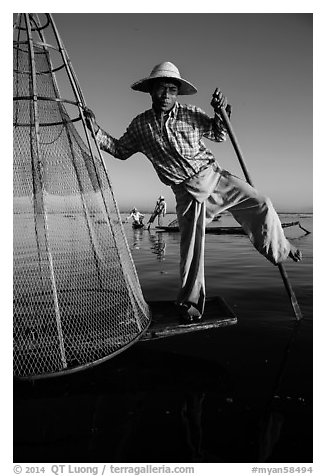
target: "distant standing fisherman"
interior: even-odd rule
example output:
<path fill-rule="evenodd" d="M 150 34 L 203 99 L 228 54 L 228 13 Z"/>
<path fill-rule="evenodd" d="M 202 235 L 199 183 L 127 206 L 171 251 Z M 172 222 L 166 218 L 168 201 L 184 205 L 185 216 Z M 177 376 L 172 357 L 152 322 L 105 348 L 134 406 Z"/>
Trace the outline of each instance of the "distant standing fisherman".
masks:
<path fill-rule="evenodd" d="M 204 260 L 205 225 L 213 220 L 216 215 L 228 210 L 242 227 L 257 250 L 274 264 L 282 263 L 288 257 L 295 261 L 301 261 L 301 252 L 286 239 L 278 216 L 269 198 L 265 197 L 247 183 L 222 168 L 201 139 L 207 138 L 216 142 L 225 141 L 227 134 L 221 115 L 221 108 L 225 108 L 229 116 L 232 110 L 224 95 L 217 88 L 211 102 L 215 115 L 211 118 L 199 108 L 195 106 L 180 104 L 177 100 L 178 95 L 193 95 L 198 91 L 190 82 L 182 78 L 177 67 L 169 62 L 164 62 L 154 67 L 149 76 L 136 82 L 130 87 L 134 90 L 149 93 L 152 99 L 152 107 L 133 119 L 121 139 L 116 139 L 99 127 L 91 110 L 86 110 L 89 128 L 93 126 L 100 148 L 122 161 L 141 151 L 152 163 L 160 179 L 163 183 L 171 186 L 176 198 L 176 211 L 181 233 L 180 248 L 180 288 L 177 298 L 177 304 L 181 322 L 189 323 L 200 320 L 204 311 L 205 297 Z"/>
<path fill-rule="evenodd" d="M 160 226 L 164 225 L 162 220 L 165 215 L 167 211 L 167 205 L 165 201 L 164 196 L 161 195 L 158 199 L 155 206 L 154 210 L 148 222 L 148 226 L 147 229 L 149 230 L 151 225 L 154 221 L 157 216 L 158 218 L 158 225 Z"/>

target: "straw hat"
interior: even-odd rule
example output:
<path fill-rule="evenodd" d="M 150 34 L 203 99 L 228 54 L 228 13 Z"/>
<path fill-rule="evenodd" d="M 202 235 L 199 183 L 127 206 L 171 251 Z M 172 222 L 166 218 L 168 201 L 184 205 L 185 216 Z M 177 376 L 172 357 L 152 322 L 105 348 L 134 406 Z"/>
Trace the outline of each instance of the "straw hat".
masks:
<path fill-rule="evenodd" d="M 169 62 L 162 62 L 154 67 L 149 76 L 138 81 L 132 84 L 131 87 L 133 90 L 150 93 L 151 89 L 151 84 L 154 79 L 163 78 L 172 78 L 178 80 L 180 86 L 178 94 L 181 95 L 189 95 L 194 94 L 198 91 L 192 84 L 181 77 L 178 69 L 173 63 Z"/>

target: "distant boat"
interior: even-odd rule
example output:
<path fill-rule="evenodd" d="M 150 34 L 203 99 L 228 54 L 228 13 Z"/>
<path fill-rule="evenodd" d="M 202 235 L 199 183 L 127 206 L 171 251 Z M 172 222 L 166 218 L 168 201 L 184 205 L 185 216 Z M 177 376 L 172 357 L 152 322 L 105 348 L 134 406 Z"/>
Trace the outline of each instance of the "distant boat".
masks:
<path fill-rule="evenodd" d="M 211 234 L 231 234 L 244 235 L 246 234 L 242 227 L 233 226 L 229 227 L 224 227 L 218 226 L 220 227 L 207 227 L 205 230 L 206 233 Z M 156 231 L 167 232 L 180 232 L 178 225 L 174 226 L 168 225 L 170 226 L 156 226 Z M 282 227 L 285 228 L 294 226 L 298 225 L 307 235 L 311 232 L 302 227 L 299 221 L 292 222 L 282 223 Z"/>
<path fill-rule="evenodd" d="M 161 226 L 157 226 L 156 228 L 170 228 L 170 231 L 179 231 L 179 227 L 178 220 L 177 218 L 172 221 L 166 226 L 165 227 Z M 218 221 L 221 219 L 222 215 L 218 215 L 211 221 Z"/>
<path fill-rule="evenodd" d="M 132 225 L 133 228 L 136 229 L 140 229 L 144 227 L 144 224 L 142 223 L 138 223 L 134 222 Z"/>

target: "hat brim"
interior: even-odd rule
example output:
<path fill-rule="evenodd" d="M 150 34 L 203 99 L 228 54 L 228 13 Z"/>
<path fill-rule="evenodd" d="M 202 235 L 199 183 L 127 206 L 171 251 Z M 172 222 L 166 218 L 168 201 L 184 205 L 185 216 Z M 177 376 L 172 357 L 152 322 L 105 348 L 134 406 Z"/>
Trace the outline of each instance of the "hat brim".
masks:
<path fill-rule="evenodd" d="M 172 79 L 179 82 L 180 84 L 178 95 L 190 95 L 198 93 L 196 87 L 189 82 L 181 78 L 177 78 L 172 76 L 160 76 L 155 78 L 149 77 L 143 79 L 136 82 L 131 85 L 131 89 L 147 93 L 151 92 L 153 82 L 159 79 Z"/>

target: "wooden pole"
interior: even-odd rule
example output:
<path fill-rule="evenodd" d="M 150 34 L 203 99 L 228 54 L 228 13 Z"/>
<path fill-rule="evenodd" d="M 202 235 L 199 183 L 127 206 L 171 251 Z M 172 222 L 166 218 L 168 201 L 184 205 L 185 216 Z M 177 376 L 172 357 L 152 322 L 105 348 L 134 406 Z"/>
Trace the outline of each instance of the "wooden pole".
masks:
<path fill-rule="evenodd" d="M 223 119 L 224 124 L 226 128 L 233 146 L 243 172 L 248 183 L 253 187 L 253 183 L 248 172 L 246 165 L 244 161 L 242 153 L 225 108 L 221 108 L 220 113 Z M 279 263 L 278 266 L 284 285 L 289 296 L 294 313 L 297 320 L 302 319 L 302 314 L 294 292 L 292 288 L 286 271 L 282 263 Z"/>

